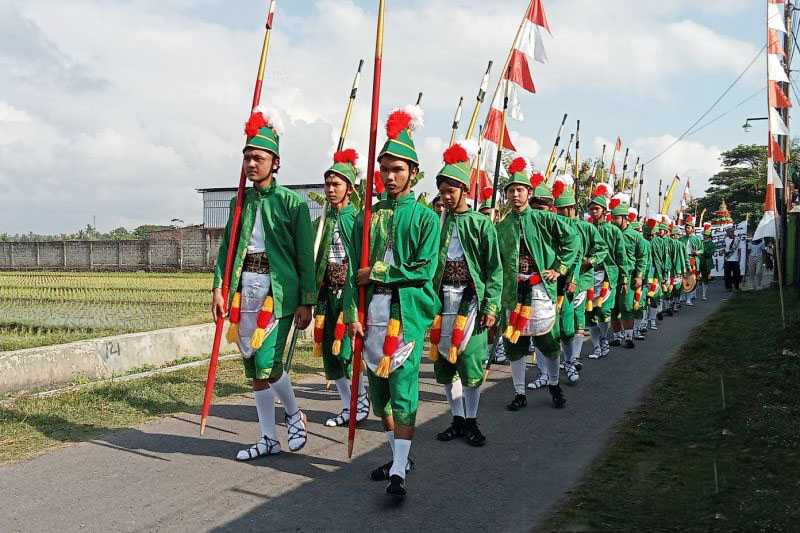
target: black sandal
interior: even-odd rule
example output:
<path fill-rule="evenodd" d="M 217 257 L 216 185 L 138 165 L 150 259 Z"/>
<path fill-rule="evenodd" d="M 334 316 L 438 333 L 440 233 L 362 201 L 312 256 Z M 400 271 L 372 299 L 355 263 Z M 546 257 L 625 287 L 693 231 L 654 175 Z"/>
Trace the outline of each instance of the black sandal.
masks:
<path fill-rule="evenodd" d="M 370 474 L 370 479 L 373 481 L 384 481 L 389 480 L 390 476 L 389 473 L 393 463 L 393 461 L 391 461 L 373 470 Z M 408 457 L 406 468 L 406 473 L 412 471 L 414 467 L 414 463 L 412 459 Z"/>
<path fill-rule="evenodd" d="M 466 424 L 465 439 L 468 444 L 475 447 L 479 447 L 486 444 L 486 438 L 480 430 L 477 424 L 477 419 L 467 419 Z"/>
<path fill-rule="evenodd" d="M 465 418 L 458 416 L 454 416 L 451 425 L 444 431 L 437 434 L 437 440 L 445 442 L 452 441 L 465 435 Z"/>
<path fill-rule="evenodd" d="M 514 398 L 511 403 L 506 406 L 507 410 L 512 411 L 517 411 L 527 406 L 527 400 L 526 395 L 522 394 L 516 394 Z"/>

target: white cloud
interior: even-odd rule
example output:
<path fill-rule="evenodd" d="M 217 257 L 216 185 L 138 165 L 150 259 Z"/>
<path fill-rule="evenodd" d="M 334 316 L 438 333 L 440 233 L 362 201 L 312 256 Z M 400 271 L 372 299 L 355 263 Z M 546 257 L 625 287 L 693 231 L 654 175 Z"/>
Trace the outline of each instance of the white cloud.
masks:
<path fill-rule="evenodd" d="M 200 200 L 193 187 L 236 184 L 242 125 L 246 118 L 262 29 L 232 29 L 192 15 L 192 9 L 229 7 L 207 0 L 202 5 L 184 0 L 109 2 L 37 0 L 25 3 L 13 0 L 0 6 L 0 85 L 5 89 L 0 108 L 0 184 L 11 207 L 0 212 L 0 231 L 72 231 L 96 212 L 100 228 L 160 222 L 175 217 L 195 222 L 200 218 Z M 544 165 L 541 140 L 531 136 L 540 97 L 570 87 L 646 93 L 671 79 L 711 70 L 737 71 L 754 49 L 750 44 L 726 37 L 681 15 L 692 6 L 688 1 L 659 2 L 655 9 L 651 2 L 568 0 L 547 7 L 556 38 L 547 40 L 550 64 L 533 66 L 540 96 L 521 96 L 528 122 L 514 125 L 514 139 L 522 153 Z M 284 163 L 280 179 L 296 182 L 317 181 L 330 162 L 357 59 L 367 59 L 348 144 L 359 149 L 365 166 L 375 17 L 350 0 L 320 0 L 309 17 L 299 20 L 279 11 L 264 90 L 265 100 L 282 109 L 289 120 L 281 146 Z M 430 175 L 438 170 L 450 120 L 459 96 L 465 96 L 465 124 L 486 60 L 494 58 L 496 76 L 524 6 L 521 1 L 435 0 L 388 9 L 382 101 L 382 121 L 390 107 L 411 102 L 422 90 L 429 123 L 417 136 L 424 170 Z M 690 160 L 707 161 L 713 149 L 701 147 L 681 153 Z M 645 154 L 657 151 L 658 138 L 636 147 Z M 666 163 L 681 165 L 683 160 L 664 157 Z M 690 163 L 706 172 L 705 163 Z"/>

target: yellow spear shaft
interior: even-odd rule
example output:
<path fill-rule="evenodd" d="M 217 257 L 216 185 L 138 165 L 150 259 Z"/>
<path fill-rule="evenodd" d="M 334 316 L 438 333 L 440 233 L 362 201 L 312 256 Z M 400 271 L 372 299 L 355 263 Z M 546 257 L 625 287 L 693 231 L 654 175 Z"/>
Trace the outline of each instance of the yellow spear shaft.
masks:
<path fill-rule="evenodd" d="M 490 78 L 490 74 L 493 63 L 494 62 L 490 60 L 486 71 L 484 75 L 476 98 L 476 102 L 470 120 L 466 133 L 464 138 L 468 140 L 471 138 L 477 124 L 478 117 L 487 92 Z"/>
<path fill-rule="evenodd" d="M 559 146 L 561 137 L 564 129 L 568 114 L 567 116 L 566 112 L 563 116 L 562 121 L 560 126 L 553 146 L 545 169 L 545 177 L 548 179 L 554 167 L 556 160 L 555 161 L 556 152 Z"/>

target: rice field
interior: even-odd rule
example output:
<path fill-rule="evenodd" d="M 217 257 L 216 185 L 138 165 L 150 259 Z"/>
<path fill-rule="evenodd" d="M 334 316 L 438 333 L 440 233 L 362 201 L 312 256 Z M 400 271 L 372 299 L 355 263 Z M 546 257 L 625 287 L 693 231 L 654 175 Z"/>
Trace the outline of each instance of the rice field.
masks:
<path fill-rule="evenodd" d="M 12 350 L 60 343 L 104 336 L 210 322 L 210 290 L 212 277 L 211 273 L 128 273 L 50 272 L 0 272 L 0 351 Z"/>

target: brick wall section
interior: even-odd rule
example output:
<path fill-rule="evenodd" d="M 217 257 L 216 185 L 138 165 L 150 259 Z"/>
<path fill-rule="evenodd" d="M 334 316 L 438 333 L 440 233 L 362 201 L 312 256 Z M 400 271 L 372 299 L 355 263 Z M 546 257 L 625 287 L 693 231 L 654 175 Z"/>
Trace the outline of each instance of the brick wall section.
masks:
<path fill-rule="evenodd" d="M 212 271 L 220 243 L 219 232 L 186 232 L 183 239 L 119 241 L 59 241 L 37 242 L 0 242 L 0 270 L 31 270 L 112 271 L 116 270 L 129 271 L 141 270 L 170 271 L 184 270 L 189 271 Z"/>

